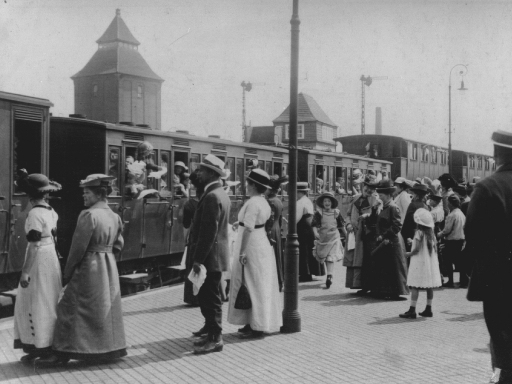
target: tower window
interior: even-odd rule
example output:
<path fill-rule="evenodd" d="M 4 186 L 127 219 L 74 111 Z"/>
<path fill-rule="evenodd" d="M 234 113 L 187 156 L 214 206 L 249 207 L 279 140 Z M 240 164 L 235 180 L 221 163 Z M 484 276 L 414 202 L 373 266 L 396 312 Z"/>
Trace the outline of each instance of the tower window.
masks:
<path fill-rule="evenodd" d="M 143 89 L 141 85 L 140 84 L 137 88 L 137 96 L 138 98 L 142 98 L 143 96 Z"/>
<path fill-rule="evenodd" d="M 93 97 L 97 97 L 98 90 L 98 86 L 99 85 L 95 84 L 93 86 Z"/>

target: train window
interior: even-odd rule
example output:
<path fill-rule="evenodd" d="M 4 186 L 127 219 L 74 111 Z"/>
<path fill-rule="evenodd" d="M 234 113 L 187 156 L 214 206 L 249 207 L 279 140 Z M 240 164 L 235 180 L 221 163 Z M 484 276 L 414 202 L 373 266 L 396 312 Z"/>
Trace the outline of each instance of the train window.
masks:
<path fill-rule="evenodd" d="M 288 170 L 289 164 L 285 163 L 284 165 L 283 163 L 282 170 L 282 176 L 287 175 L 288 175 Z"/>
<path fill-rule="evenodd" d="M 470 162 L 470 168 L 475 168 L 475 160 L 474 156 L 470 156 L 469 158 Z"/>
<path fill-rule="evenodd" d="M 95 84 L 93 86 L 93 97 L 97 97 L 98 90 L 98 86 L 99 85 Z"/>
<path fill-rule="evenodd" d="M 174 159 L 173 182 L 173 188 L 177 183 L 181 184 L 188 190 L 189 185 L 189 181 L 185 174 L 189 172 L 189 153 L 187 152 L 174 150 Z M 181 188 L 175 190 L 175 195 L 180 197 L 183 193 Z M 178 161 L 182 163 L 188 168 L 182 168 L 184 166 L 176 165 Z"/>
<path fill-rule="evenodd" d="M 168 169 L 170 165 L 169 161 L 171 157 L 171 151 L 160 151 L 160 167 L 159 171 L 160 179 L 160 195 L 163 197 L 171 197 L 171 193 L 170 188 L 171 182 L 169 179 L 169 174 Z"/>
<path fill-rule="evenodd" d="M 413 160 L 417 160 L 418 156 L 418 145 L 416 144 L 412 144 L 411 159 Z"/>
<path fill-rule="evenodd" d="M 478 157 L 478 169 L 482 169 L 483 161 L 482 162 L 482 157 Z"/>
<path fill-rule="evenodd" d="M 272 162 L 270 161 L 266 161 L 265 164 L 265 170 L 269 176 L 272 176 Z"/>
<path fill-rule="evenodd" d="M 432 163 L 437 163 L 438 161 L 438 151 L 433 148 L 432 151 Z"/>
<path fill-rule="evenodd" d="M 316 176 L 316 181 L 315 179 L 316 185 L 316 190 L 315 188 L 316 193 L 322 193 L 324 188 L 325 180 L 325 173 L 326 173 L 323 165 L 317 165 L 315 166 L 316 170 L 315 174 Z"/>
<path fill-rule="evenodd" d="M 228 156 L 227 161 L 225 166 L 226 170 L 229 170 L 229 175 L 227 179 L 225 180 L 232 182 L 236 181 L 235 180 L 235 158 L 233 157 L 229 157 Z M 236 193 L 236 185 L 232 185 L 228 191 L 228 194 L 233 195 L 237 194 Z"/>
<path fill-rule="evenodd" d="M 283 175 L 283 164 L 278 162 L 274 162 L 273 165 L 273 171 L 268 175 L 281 177 Z"/>
<path fill-rule="evenodd" d="M 121 147 L 113 146 L 109 146 L 108 169 L 108 175 L 114 177 L 112 184 L 112 192 L 109 196 L 120 196 L 121 169 L 120 165 L 121 151 Z"/>
<path fill-rule="evenodd" d="M 125 147 L 125 167 L 124 194 L 128 196 L 136 196 L 141 190 L 145 189 L 145 168 L 140 167 L 135 163 L 136 159 L 136 147 Z"/>
<path fill-rule="evenodd" d="M 422 146 L 422 161 L 424 162 L 428 162 L 429 158 L 429 151 L 428 147 L 424 146 L 423 148 Z"/>
<path fill-rule="evenodd" d="M 137 97 L 139 98 L 143 98 L 143 89 L 142 85 L 138 85 L 137 88 Z"/>
<path fill-rule="evenodd" d="M 147 189 L 152 189 L 159 190 L 158 183 L 159 185 L 159 180 L 155 177 L 146 177 L 147 181 L 146 185 Z M 154 153 L 144 158 L 144 162 L 147 164 L 151 164 L 157 166 L 158 152 L 159 151 L 155 150 Z M 152 171 L 150 170 L 146 171 L 147 175 L 149 175 Z"/>
<path fill-rule="evenodd" d="M 489 170 L 490 166 L 488 165 L 490 165 L 489 160 L 487 157 L 485 160 L 485 170 Z"/>
<path fill-rule="evenodd" d="M 343 169 L 345 172 L 347 185 L 347 189 L 346 189 L 348 194 L 351 195 L 353 194 L 353 169 L 351 168 L 343 168 Z"/>
<path fill-rule="evenodd" d="M 236 187 L 235 189 L 235 193 L 236 195 L 240 195 L 244 194 L 244 160 L 243 158 L 237 158 L 236 160 L 235 181 L 239 181 L 239 183 Z"/>
<path fill-rule="evenodd" d="M 263 169 L 261 170 L 265 170 L 265 162 L 263 160 L 259 160 L 258 163 L 258 168 Z"/>
<path fill-rule="evenodd" d="M 329 169 L 330 170 L 329 174 L 330 180 L 329 185 L 330 185 L 332 190 L 334 190 L 335 184 L 335 177 L 334 166 L 330 166 Z"/>
<path fill-rule="evenodd" d="M 28 174 L 37 173 L 41 173 L 42 169 L 42 127 L 41 122 L 17 119 L 14 119 L 14 126 L 13 151 L 13 163 L 14 167 L 13 178 L 13 182 L 16 182 L 17 178 L 17 171 L 20 169 L 26 169 Z M 21 193 L 15 185 L 15 193 Z"/>
<path fill-rule="evenodd" d="M 190 159 L 189 170 L 191 174 L 193 172 L 198 168 L 200 161 L 201 163 L 200 156 L 201 158 L 200 154 L 194 153 L 192 153 Z"/>

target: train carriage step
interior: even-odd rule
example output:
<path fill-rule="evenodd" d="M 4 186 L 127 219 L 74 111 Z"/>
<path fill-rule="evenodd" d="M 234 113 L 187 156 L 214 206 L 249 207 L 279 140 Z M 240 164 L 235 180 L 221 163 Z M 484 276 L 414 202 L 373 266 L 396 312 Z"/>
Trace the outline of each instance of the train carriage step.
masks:
<path fill-rule="evenodd" d="M 120 276 L 121 293 L 123 296 L 126 295 L 132 294 L 150 289 L 150 279 L 153 277 L 146 273 L 134 273 L 132 274 L 124 275 Z"/>
<path fill-rule="evenodd" d="M 167 269 L 180 270 L 185 270 L 186 268 L 186 267 L 181 265 L 177 265 L 175 266 L 170 266 L 166 267 Z"/>
<path fill-rule="evenodd" d="M 131 274 L 125 275 L 120 276 L 120 281 L 123 283 L 132 284 L 136 284 L 147 283 L 150 278 L 148 273 L 135 273 Z"/>
<path fill-rule="evenodd" d="M 15 305 L 16 297 L 17 297 L 17 293 L 18 289 L 17 288 L 12 290 L 1 292 L 0 291 L 0 296 L 8 297 L 11 298 L 13 305 Z"/>

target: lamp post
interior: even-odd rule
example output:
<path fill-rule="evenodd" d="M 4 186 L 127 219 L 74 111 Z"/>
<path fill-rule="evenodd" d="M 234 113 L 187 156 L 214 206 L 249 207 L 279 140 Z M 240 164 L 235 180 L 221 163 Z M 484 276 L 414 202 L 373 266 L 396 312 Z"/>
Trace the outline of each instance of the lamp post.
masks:
<path fill-rule="evenodd" d="M 452 174 L 453 169 L 452 166 L 452 146 L 451 137 L 452 133 L 451 126 L 451 78 L 453 70 L 458 67 L 463 67 L 459 72 L 459 74 L 462 78 L 461 82 L 461 86 L 458 90 L 464 91 L 468 89 L 464 85 L 463 77 L 467 74 L 468 70 L 467 65 L 462 64 L 458 64 L 452 67 L 450 71 L 449 82 L 449 129 L 448 131 L 449 135 L 448 164 L 448 168 L 449 174 Z"/>
<path fill-rule="evenodd" d="M 290 77 L 289 150 L 289 197 L 288 220 L 288 230 L 284 262 L 285 266 L 284 287 L 284 306 L 282 314 L 283 318 L 283 325 L 281 328 L 281 333 L 292 333 L 301 331 L 301 319 L 298 310 L 298 275 L 299 249 L 296 220 L 297 190 L 297 141 L 298 99 L 298 74 L 299 52 L 299 28 L 300 22 L 298 12 L 299 0 L 293 0 L 293 14 L 291 20 L 291 72 Z"/>

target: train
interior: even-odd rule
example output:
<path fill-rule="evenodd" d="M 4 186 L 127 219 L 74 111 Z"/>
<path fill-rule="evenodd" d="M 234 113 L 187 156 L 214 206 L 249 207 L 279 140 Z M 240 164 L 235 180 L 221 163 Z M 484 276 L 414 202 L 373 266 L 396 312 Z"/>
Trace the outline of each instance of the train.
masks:
<path fill-rule="evenodd" d="M 340 137 L 333 139 L 342 144 L 342 151 L 370 158 L 390 161 L 393 165 L 393 179 L 400 176 L 410 180 L 425 176 L 434 179 L 445 173 L 449 173 L 448 160 L 448 148 L 442 147 L 396 136 L 372 134 L 374 135 L 356 135 Z M 496 169 L 495 159 L 489 155 L 457 150 L 452 150 L 452 176 L 459 182 L 472 182 L 475 177 L 482 179 L 492 174 Z"/>
<path fill-rule="evenodd" d="M 183 207 L 187 199 L 176 193 L 173 169 L 177 161 L 184 162 L 192 173 L 206 155 L 213 154 L 222 159 L 230 172 L 229 181 L 238 182 L 227 190 L 231 200 L 230 223 L 236 222 L 239 210 L 245 201 L 245 179 L 249 165 L 257 161 L 257 165 L 271 175 L 281 176 L 288 174 L 289 148 L 280 145 L 269 146 L 223 139 L 217 136 L 201 137 L 185 131 L 167 132 L 129 124 L 118 124 L 89 120 L 82 116 L 59 117 L 51 116 L 50 109 L 53 105 L 49 100 L 4 92 L 0 92 L 0 144 L 2 160 L 0 167 L 0 294 L 16 290 L 27 244 L 24 230 L 25 220 L 31 207 L 28 197 L 16 188 L 17 170 L 24 168 L 29 173 L 42 173 L 62 184 L 62 190 L 52 195 L 49 202 L 58 214 L 58 249 L 64 265 L 80 211 L 84 209 L 79 182 L 89 174 L 102 173 L 115 177 L 113 191 L 108 197 L 109 207 L 121 217 L 124 224 L 123 234 L 125 245 L 117 260 L 123 293 L 164 285 L 182 278 L 178 267 L 185 248 L 183 221 Z M 352 180 L 356 169 L 363 173 L 392 174 L 393 162 L 353 154 L 298 148 L 298 180 L 310 182 L 311 188 L 310 198 L 315 199 L 322 191 L 335 191 L 337 179 L 343 176 L 346 193 L 336 195 L 344 214 L 353 197 Z M 135 197 L 127 193 L 126 158 L 135 155 L 138 146 L 145 142 L 153 145 L 153 164 L 169 170 L 159 179 L 145 179 L 144 192 Z M 286 217 L 288 202 L 287 187 L 280 194 L 284 207 L 283 239 L 287 232 Z"/>

